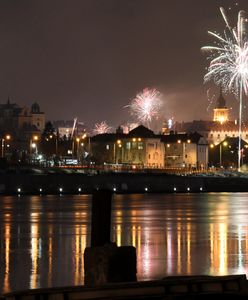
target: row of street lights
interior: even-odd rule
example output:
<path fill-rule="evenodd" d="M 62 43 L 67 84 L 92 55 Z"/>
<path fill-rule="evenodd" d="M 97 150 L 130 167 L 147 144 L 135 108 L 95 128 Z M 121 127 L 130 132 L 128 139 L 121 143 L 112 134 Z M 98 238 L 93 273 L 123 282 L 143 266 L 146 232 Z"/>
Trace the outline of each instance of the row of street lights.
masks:
<path fill-rule="evenodd" d="M 218 144 L 220 145 L 210 144 L 210 149 L 214 149 L 215 147 L 219 147 L 219 163 L 220 167 L 222 167 L 223 155 L 223 150 L 228 147 L 231 148 L 232 148 L 231 145 L 229 145 L 227 141 L 225 141 L 221 143 Z M 243 150 L 245 149 L 241 149 L 241 164 L 243 164 Z M 248 145 L 245 145 L 244 148 L 248 148 Z M 231 151 L 232 153 L 234 152 L 232 151 Z"/>

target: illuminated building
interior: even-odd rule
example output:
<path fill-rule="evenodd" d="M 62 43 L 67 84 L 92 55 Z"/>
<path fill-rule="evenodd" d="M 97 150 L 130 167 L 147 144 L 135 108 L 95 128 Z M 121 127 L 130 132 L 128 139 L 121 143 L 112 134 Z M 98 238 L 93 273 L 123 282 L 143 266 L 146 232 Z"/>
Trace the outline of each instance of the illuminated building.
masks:
<path fill-rule="evenodd" d="M 238 137 L 239 133 L 238 126 L 238 120 L 230 120 L 229 112 L 229 108 L 227 108 L 225 99 L 223 97 L 222 92 L 217 100 L 215 108 L 213 110 L 213 120 L 195 120 L 191 122 L 175 122 L 173 125 L 173 131 L 188 133 L 197 132 L 207 139 L 208 143 L 217 145 L 223 141 L 228 137 L 232 137 L 233 138 Z M 248 142 L 248 122 L 244 121 L 242 124 L 242 132 L 241 137 L 244 141 Z"/>
<path fill-rule="evenodd" d="M 91 138 L 92 149 L 92 153 L 97 163 L 102 164 L 114 164 L 133 165 L 139 167 L 143 167 L 160 168 L 164 167 L 164 145 L 161 141 L 161 136 L 154 134 L 154 132 L 145 127 L 141 125 L 131 130 L 128 134 L 120 133 L 120 132 L 115 134 L 109 133 L 97 135 Z"/>
<path fill-rule="evenodd" d="M 132 165 L 133 167 L 156 168 L 172 167 L 183 168 L 187 167 L 202 168 L 206 168 L 208 164 L 208 143 L 202 136 L 196 133 L 194 134 L 179 134 L 157 135 L 149 129 L 141 125 L 126 134 L 119 132 L 115 134 L 103 134 L 97 135 L 91 138 L 92 152 L 96 164 L 109 164 Z"/>
<path fill-rule="evenodd" d="M 176 168 L 198 168 L 203 169 L 207 168 L 208 164 L 208 144 L 207 140 L 198 133 L 186 134 L 187 133 L 179 134 L 171 132 L 170 134 L 161 136 L 161 139 L 164 144 L 165 148 L 165 167 Z"/>
<path fill-rule="evenodd" d="M 226 106 L 226 101 L 223 96 L 221 91 L 219 98 L 217 100 L 217 104 L 215 108 L 214 109 L 214 115 L 213 120 L 214 122 L 218 122 L 222 124 L 225 122 L 229 121 L 229 110 Z"/>
<path fill-rule="evenodd" d="M 53 125 L 56 130 L 61 138 L 67 138 L 67 139 L 71 138 L 72 135 L 79 136 L 83 135 L 85 133 L 86 129 L 86 128 L 82 122 L 75 121 L 71 120 L 58 120 L 53 122 Z"/>
<path fill-rule="evenodd" d="M 11 103 L 9 97 L 6 104 L 0 104 L 0 121 L 1 135 L 7 133 L 11 135 L 11 150 L 17 149 L 18 151 L 27 150 L 29 149 L 30 141 L 33 135 L 40 136 L 44 128 L 45 122 L 45 113 L 41 112 L 38 104 L 34 103 L 31 107 L 31 109 L 25 106 L 22 107 L 15 103 Z"/>

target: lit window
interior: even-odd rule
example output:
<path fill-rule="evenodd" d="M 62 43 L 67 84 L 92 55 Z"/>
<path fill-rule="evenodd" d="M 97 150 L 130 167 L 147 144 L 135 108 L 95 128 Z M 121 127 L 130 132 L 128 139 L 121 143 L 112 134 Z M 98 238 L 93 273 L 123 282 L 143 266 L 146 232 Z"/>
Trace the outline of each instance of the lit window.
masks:
<path fill-rule="evenodd" d="M 137 143 L 136 142 L 132 142 L 132 148 L 135 149 L 137 148 Z"/>
<path fill-rule="evenodd" d="M 106 146 L 106 150 L 109 150 L 110 148 L 108 144 Z"/>
<path fill-rule="evenodd" d="M 143 149 L 143 143 L 142 142 L 138 142 L 138 148 L 139 150 Z"/>
<path fill-rule="evenodd" d="M 126 144 L 126 149 L 131 149 L 131 144 L 132 143 L 128 142 Z"/>

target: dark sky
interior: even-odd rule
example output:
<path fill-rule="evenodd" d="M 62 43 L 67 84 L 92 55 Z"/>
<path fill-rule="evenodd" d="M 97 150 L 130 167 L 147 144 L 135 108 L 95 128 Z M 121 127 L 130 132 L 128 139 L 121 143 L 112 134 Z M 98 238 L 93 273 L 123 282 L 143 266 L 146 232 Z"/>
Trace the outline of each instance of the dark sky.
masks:
<path fill-rule="evenodd" d="M 219 6 L 230 7 L 229 13 L 236 21 L 237 11 L 236 1 L 220 0 L 49 0 L 0 0 L 0 102 L 5 103 L 9 94 L 13 102 L 28 106 L 36 100 L 50 120 L 77 118 L 91 128 L 95 123 L 105 120 L 112 126 L 116 126 L 124 121 L 130 120 L 128 110 L 123 108 L 141 90 L 146 87 L 155 87 L 162 93 L 165 106 L 165 117 L 174 116 L 176 120 L 206 119 L 208 102 L 203 77 L 207 63 L 206 58 L 201 52 L 199 48 L 213 41 L 207 36 L 207 29 L 223 31 L 224 25 L 219 12 Z M 238 9 L 248 10 L 248 0 L 238 0 Z M 234 108 L 238 103 L 233 101 Z"/>

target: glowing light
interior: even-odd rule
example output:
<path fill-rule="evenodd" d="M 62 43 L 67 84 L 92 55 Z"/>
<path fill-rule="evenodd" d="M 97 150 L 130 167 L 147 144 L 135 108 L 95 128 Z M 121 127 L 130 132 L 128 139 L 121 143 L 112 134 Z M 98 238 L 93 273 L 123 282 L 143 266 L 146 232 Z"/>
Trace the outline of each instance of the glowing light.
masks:
<path fill-rule="evenodd" d="M 134 99 L 133 99 L 129 105 L 125 106 L 129 108 L 130 110 L 131 115 L 132 115 L 138 119 L 138 122 L 146 124 L 149 128 L 151 121 L 157 118 L 161 110 L 162 104 L 162 102 L 160 98 L 161 96 L 160 92 L 158 90 L 154 89 L 145 88 L 142 92 L 138 93 Z"/>
<path fill-rule="evenodd" d="M 112 127 L 108 126 L 106 122 L 107 121 L 104 121 L 100 123 L 96 123 L 94 128 L 93 131 L 96 134 L 100 134 L 109 133 Z"/>
<path fill-rule="evenodd" d="M 240 171 L 241 153 L 241 134 L 242 110 L 243 106 L 242 101 L 244 92 L 248 96 L 248 44 L 246 32 L 247 28 L 245 13 L 244 11 L 240 11 L 238 15 L 238 20 L 236 28 L 230 26 L 227 17 L 223 8 L 220 8 L 221 13 L 227 28 L 222 35 L 220 34 L 209 31 L 209 34 L 216 39 L 216 44 L 213 46 L 206 46 L 201 49 L 210 53 L 209 58 L 210 62 L 207 73 L 204 78 L 206 82 L 212 80 L 226 92 L 231 92 L 238 98 L 239 95 L 239 135 L 238 168 Z"/>
<path fill-rule="evenodd" d="M 168 127 L 170 130 L 173 126 L 173 118 L 170 118 L 168 121 Z"/>

